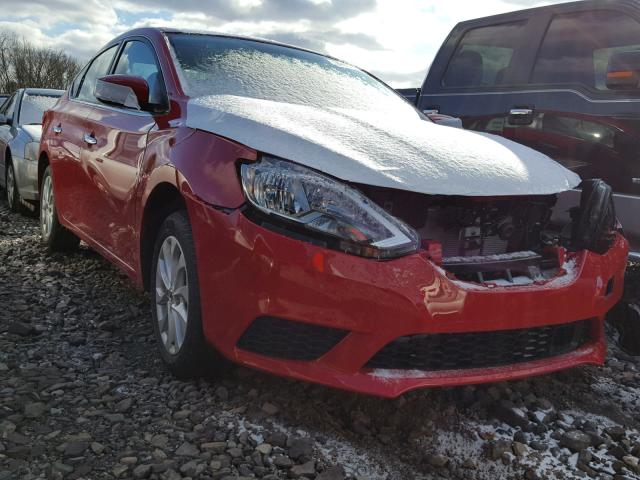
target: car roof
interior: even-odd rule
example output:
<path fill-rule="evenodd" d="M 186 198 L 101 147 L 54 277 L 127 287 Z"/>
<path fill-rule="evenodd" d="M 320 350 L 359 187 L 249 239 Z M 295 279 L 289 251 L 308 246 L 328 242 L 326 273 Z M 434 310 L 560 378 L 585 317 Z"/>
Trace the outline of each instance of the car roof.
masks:
<path fill-rule="evenodd" d="M 32 95 L 57 96 L 61 96 L 65 92 L 64 90 L 54 89 L 32 88 L 25 88 L 24 91 L 27 94 Z"/>
<path fill-rule="evenodd" d="M 601 9 L 609 7 L 622 6 L 628 6 L 640 8 L 640 0 L 582 0 L 548 5 L 526 9 L 514 10 L 510 12 L 467 20 L 457 24 L 464 25 L 491 19 L 501 20 L 502 19 L 506 20 L 512 15 L 516 14 L 520 15 L 546 13 L 551 13 L 555 14 L 571 12 L 578 9 L 593 8 Z"/>

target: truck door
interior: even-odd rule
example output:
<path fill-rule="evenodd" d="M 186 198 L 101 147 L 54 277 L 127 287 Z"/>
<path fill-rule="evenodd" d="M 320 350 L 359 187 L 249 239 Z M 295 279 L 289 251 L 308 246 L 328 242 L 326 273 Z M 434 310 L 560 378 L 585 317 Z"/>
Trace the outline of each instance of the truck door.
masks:
<path fill-rule="evenodd" d="M 531 39 L 536 36 L 541 36 L 541 26 L 537 16 L 517 13 L 491 20 L 465 22 L 455 28 L 439 52 L 422 87 L 422 92 L 417 107 L 426 114 L 433 111 L 462 118 L 464 128 L 487 132 L 513 139 L 519 126 L 535 122 L 533 106 L 528 98 L 517 96 L 517 85 L 526 82 L 535 53 Z"/>

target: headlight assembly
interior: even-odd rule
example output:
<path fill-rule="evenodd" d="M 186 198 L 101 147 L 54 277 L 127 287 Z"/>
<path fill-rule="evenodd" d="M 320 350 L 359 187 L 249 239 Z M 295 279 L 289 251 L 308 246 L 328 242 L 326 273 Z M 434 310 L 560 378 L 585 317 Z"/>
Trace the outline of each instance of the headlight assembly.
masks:
<path fill-rule="evenodd" d="M 303 235 L 322 240 L 327 247 L 362 256 L 381 259 L 393 258 L 417 251 L 419 244 L 419 236 L 413 229 L 389 214 L 355 189 L 332 178 L 297 164 L 263 155 L 259 162 L 242 164 L 240 169 L 243 188 L 249 203 L 281 229 L 289 230 L 298 236 Z"/>

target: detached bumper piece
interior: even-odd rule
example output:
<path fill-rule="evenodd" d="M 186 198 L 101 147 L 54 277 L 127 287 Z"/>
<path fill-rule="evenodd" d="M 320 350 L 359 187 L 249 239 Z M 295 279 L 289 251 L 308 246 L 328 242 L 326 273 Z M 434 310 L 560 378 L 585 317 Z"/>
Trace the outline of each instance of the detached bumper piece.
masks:
<path fill-rule="evenodd" d="M 543 359 L 572 352 L 589 341 L 591 337 L 592 320 L 584 320 L 565 324 L 524 329 L 471 333 L 441 334 L 428 334 L 407 336 L 399 338 L 385 346 L 365 366 L 374 369 L 388 369 L 434 371 L 496 367 Z"/>
<path fill-rule="evenodd" d="M 309 361 L 318 359 L 334 347 L 347 335 L 348 331 L 308 324 L 271 317 L 260 317 L 253 322 L 238 341 L 237 346 L 241 349 L 270 357 L 292 360 Z"/>

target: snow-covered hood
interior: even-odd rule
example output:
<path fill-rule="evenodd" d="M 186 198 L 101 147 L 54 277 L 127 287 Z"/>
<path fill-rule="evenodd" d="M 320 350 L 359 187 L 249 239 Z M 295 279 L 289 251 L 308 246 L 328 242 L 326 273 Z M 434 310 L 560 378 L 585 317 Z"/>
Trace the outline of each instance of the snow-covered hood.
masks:
<path fill-rule="evenodd" d="M 578 185 L 581 178 L 543 154 L 501 137 L 438 125 L 422 119 L 412 107 L 386 112 L 323 108 L 228 95 L 212 95 L 191 99 L 187 105 L 187 126 L 223 136 L 262 152 L 271 154 L 321 171 L 345 181 L 430 194 L 482 196 L 550 194 L 568 190 Z"/>
<path fill-rule="evenodd" d="M 20 128 L 24 130 L 26 134 L 27 134 L 31 137 L 32 141 L 39 142 L 41 137 L 42 129 L 42 125 L 22 125 Z"/>

